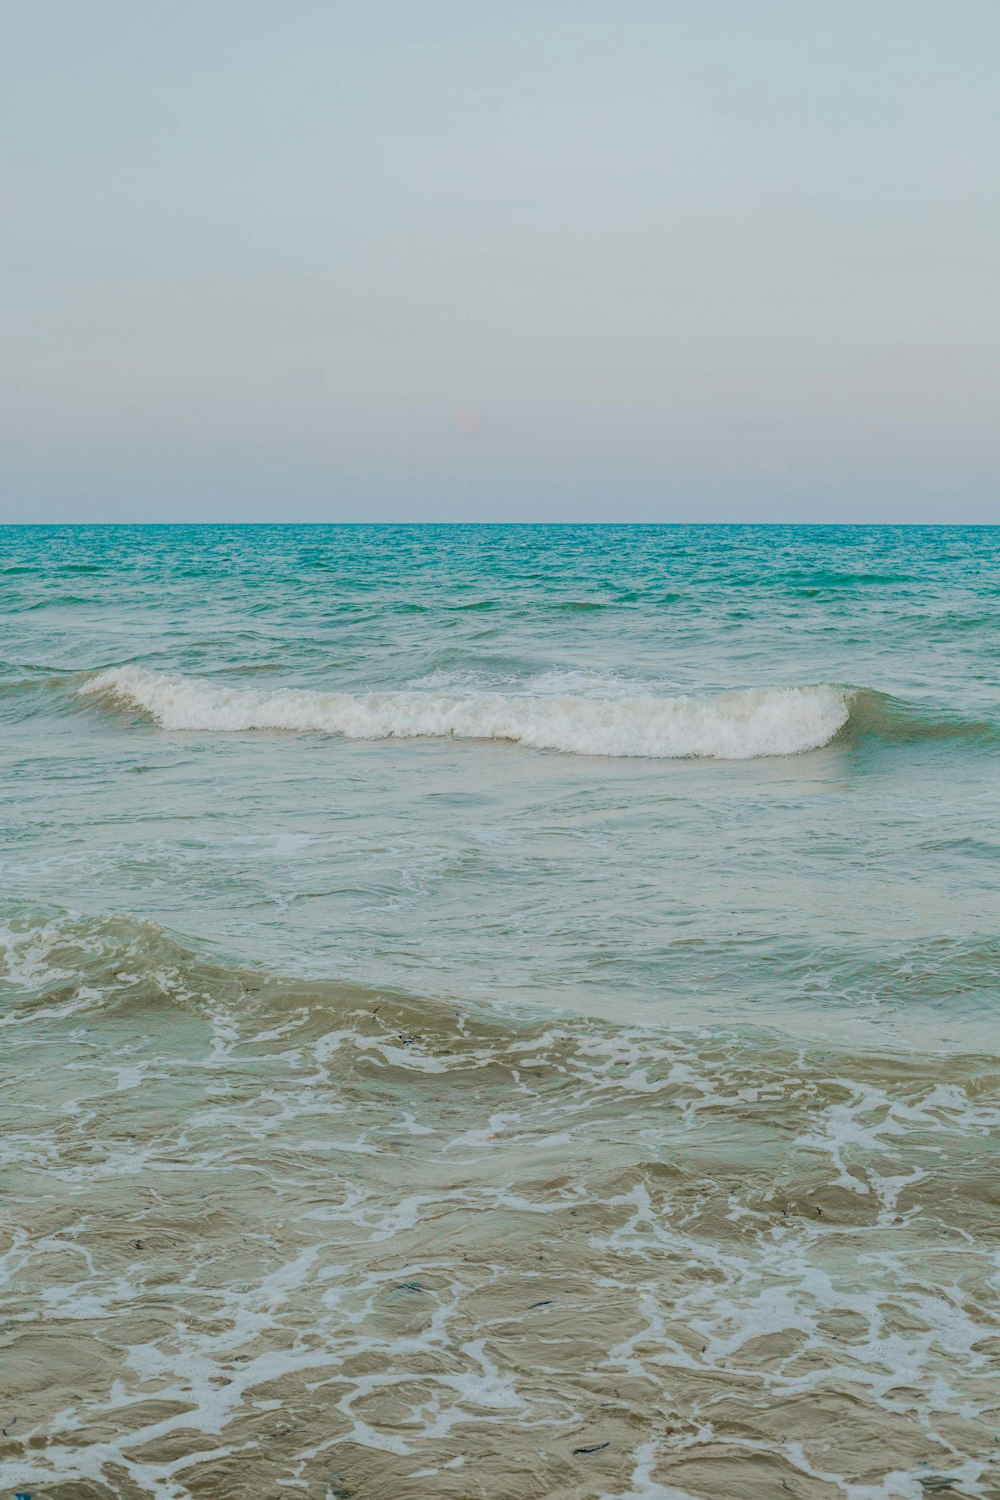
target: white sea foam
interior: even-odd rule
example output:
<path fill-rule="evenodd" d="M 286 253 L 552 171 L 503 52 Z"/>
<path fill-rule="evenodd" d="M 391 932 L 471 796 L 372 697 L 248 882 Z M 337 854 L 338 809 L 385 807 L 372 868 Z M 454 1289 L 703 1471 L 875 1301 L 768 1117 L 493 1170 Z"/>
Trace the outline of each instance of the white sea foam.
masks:
<path fill-rule="evenodd" d="M 229 687 L 206 680 L 159 673 L 134 665 L 103 671 L 80 689 L 81 694 L 106 696 L 139 708 L 169 730 L 232 732 L 260 729 L 327 732 L 357 739 L 443 737 L 514 742 L 532 748 L 578 754 L 621 757 L 742 759 L 795 754 L 825 745 L 844 727 L 850 712 L 850 693 L 834 685 L 788 686 L 731 691 L 714 696 L 611 696 L 411 690 L 355 694 L 296 689 L 261 690 Z"/>

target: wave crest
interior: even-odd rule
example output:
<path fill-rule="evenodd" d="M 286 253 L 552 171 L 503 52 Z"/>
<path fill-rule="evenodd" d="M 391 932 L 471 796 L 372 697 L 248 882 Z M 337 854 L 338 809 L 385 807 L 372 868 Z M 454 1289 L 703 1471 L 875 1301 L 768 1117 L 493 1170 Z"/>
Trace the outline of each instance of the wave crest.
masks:
<path fill-rule="evenodd" d="M 138 709 L 169 730 L 232 732 L 264 729 L 332 733 L 355 739 L 440 737 L 511 742 L 535 749 L 611 757 L 743 759 L 796 754 L 826 745 L 844 728 L 850 713 L 851 691 L 833 685 L 789 686 L 731 691 L 713 697 L 647 695 L 627 697 L 481 692 L 447 693 L 417 690 L 356 694 L 287 688 L 267 691 L 229 687 L 206 680 L 160 673 L 134 665 L 108 669 L 82 686 L 81 695 L 98 695 Z"/>

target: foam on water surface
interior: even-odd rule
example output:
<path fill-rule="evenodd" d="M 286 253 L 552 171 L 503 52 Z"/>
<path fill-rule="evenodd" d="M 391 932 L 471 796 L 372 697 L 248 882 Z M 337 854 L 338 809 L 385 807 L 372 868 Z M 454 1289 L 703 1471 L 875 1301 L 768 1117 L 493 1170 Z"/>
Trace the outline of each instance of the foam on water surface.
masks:
<path fill-rule="evenodd" d="M 792 1047 L 770 1034 L 626 1027 L 450 1007 L 213 966 L 145 924 L 52 921 L 39 931 L 30 968 L 31 933 L 13 934 L 8 1037 L 31 1113 L 5 1103 L 20 1227 L 3 1262 L 12 1361 L 39 1371 L 0 1459 L 0 1485 L 94 1483 L 97 1496 L 252 1496 L 289 1482 L 309 1493 L 381 1493 L 452 1496 L 715 1495 L 733 1492 L 917 1500 L 927 1474 L 950 1476 L 959 1494 L 991 1496 L 998 1453 L 992 1421 L 1000 1259 L 992 1208 L 1000 1099 L 995 1058 L 907 1059 Z M 89 953 L 84 996 L 64 994 L 66 953 Z M 48 1066 L 57 1044 L 66 1066 Z"/>
<path fill-rule="evenodd" d="M 83 695 L 103 696 L 144 710 L 165 729 L 222 732 L 268 729 L 332 733 L 360 739 L 438 737 L 507 741 L 531 748 L 597 756 L 735 759 L 797 754 L 828 744 L 847 723 L 850 692 L 830 685 L 764 688 L 724 693 L 711 698 L 690 696 L 586 697 L 581 695 L 469 693 L 461 695 L 423 691 L 353 694 L 287 689 L 265 692 L 167 675 L 128 665 L 103 672 L 79 689 Z"/>

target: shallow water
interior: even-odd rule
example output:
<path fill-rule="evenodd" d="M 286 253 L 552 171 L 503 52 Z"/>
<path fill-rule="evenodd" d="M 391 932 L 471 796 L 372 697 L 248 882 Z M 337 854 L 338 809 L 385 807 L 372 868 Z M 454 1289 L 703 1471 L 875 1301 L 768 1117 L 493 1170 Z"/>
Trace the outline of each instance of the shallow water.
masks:
<path fill-rule="evenodd" d="M 1000 532 L 968 529 L 648 528 L 100 528 L 2 531 L 3 982 L 6 1332 L 0 1485 L 47 1496 L 356 1497 L 870 1497 L 1000 1494 L 996 1040 Z"/>

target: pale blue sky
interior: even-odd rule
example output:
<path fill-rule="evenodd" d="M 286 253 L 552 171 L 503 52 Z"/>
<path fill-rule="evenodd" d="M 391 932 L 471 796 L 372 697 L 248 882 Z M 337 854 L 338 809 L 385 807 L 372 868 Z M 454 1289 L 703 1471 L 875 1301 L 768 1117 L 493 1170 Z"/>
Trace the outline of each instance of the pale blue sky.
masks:
<path fill-rule="evenodd" d="M 0 520 L 294 519 L 1000 520 L 1000 89 L 1000 9 L 994 0 L 572 0 L 369 0 L 368 5 L 294 0 L 25 0 L 2 4 L 2 395 Z"/>

